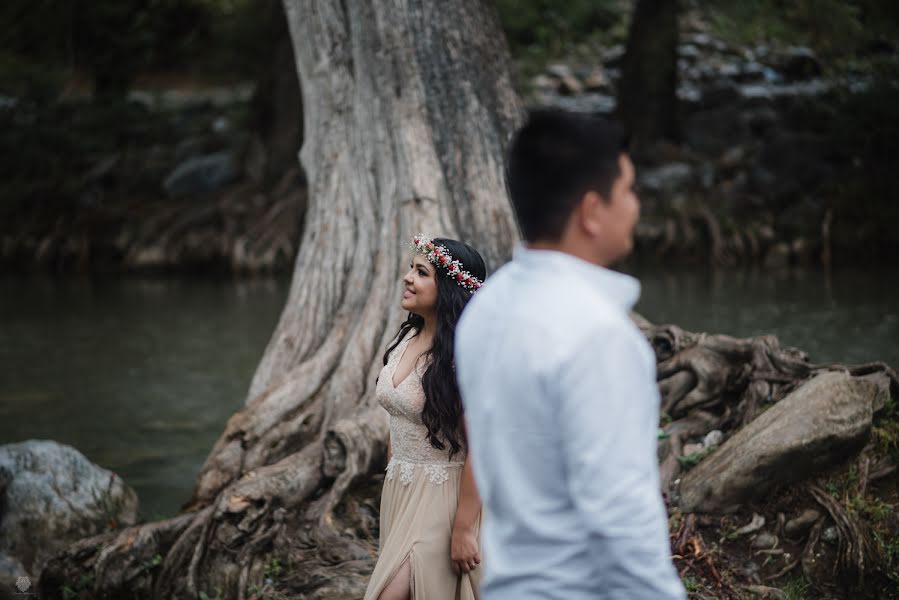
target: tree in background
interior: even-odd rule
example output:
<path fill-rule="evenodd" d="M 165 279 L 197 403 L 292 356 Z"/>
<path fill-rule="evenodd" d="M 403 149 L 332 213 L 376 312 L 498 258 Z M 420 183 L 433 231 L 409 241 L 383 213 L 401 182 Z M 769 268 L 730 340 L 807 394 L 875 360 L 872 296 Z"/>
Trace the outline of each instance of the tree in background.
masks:
<path fill-rule="evenodd" d="M 678 0 L 637 0 L 631 21 L 618 91 L 617 113 L 631 135 L 633 151 L 639 155 L 653 142 L 661 139 L 678 140 L 679 132 L 676 89 L 677 90 Z"/>
<path fill-rule="evenodd" d="M 297 151 L 302 142 L 303 122 L 302 101 L 292 43 L 283 7 L 280 0 L 260 0 L 267 24 L 265 33 L 267 42 L 266 53 L 257 70 L 255 91 L 252 103 L 253 128 L 260 142 L 259 146 L 265 154 L 263 180 L 268 185 L 274 184 L 283 174 L 297 163 Z"/>

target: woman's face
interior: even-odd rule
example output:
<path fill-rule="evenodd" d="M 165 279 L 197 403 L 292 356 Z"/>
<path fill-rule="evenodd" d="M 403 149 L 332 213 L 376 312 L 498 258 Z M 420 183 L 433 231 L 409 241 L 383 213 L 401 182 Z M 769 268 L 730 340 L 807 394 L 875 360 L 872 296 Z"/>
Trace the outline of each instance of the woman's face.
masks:
<path fill-rule="evenodd" d="M 435 311 L 437 306 L 437 296 L 436 267 L 429 262 L 423 255 L 415 254 L 412 258 L 409 271 L 405 275 L 403 279 L 405 285 L 401 303 L 403 309 L 423 317 Z"/>

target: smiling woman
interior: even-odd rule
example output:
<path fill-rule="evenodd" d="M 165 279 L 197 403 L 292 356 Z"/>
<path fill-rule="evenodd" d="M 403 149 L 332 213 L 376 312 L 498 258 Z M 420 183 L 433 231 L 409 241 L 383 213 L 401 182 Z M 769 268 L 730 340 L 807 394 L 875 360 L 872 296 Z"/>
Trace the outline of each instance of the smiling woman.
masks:
<path fill-rule="evenodd" d="M 432 312 L 436 310 L 437 300 L 437 286 L 435 278 L 435 266 L 430 264 L 427 259 L 417 254 L 410 263 L 408 272 L 404 277 L 405 288 L 401 305 L 404 310 L 417 314 Z"/>
<path fill-rule="evenodd" d="M 391 414 L 386 476 L 381 498 L 379 556 L 365 596 L 366 600 L 419 598 L 474 599 L 480 577 L 480 502 L 467 456 L 462 407 L 453 364 L 454 330 L 460 314 L 486 274 L 486 267 L 479 253 L 463 242 L 440 238 L 432 240 L 417 235 L 412 244 L 416 251 L 403 278 L 402 308 L 410 312 L 393 343 L 387 349 L 376 389 L 377 401 Z"/>

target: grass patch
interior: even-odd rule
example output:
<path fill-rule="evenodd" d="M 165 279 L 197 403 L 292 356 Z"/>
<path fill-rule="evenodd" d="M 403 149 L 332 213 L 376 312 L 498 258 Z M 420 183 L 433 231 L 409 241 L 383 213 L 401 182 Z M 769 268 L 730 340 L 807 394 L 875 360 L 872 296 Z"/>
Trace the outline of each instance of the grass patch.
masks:
<path fill-rule="evenodd" d="M 688 455 L 678 457 L 678 461 L 685 470 L 688 470 L 694 467 L 714 450 L 711 448 L 706 448 Z"/>
<path fill-rule="evenodd" d="M 787 580 L 780 588 L 786 595 L 789 600 L 805 600 L 810 597 L 807 595 L 811 588 L 810 582 L 802 575 Z"/>
<path fill-rule="evenodd" d="M 701 588 L 700 584 L 697 579 L 691 576 L 684 576 L 682 580 L 684 587 L 687 592 L 695 592 L 700 590 Z"/>

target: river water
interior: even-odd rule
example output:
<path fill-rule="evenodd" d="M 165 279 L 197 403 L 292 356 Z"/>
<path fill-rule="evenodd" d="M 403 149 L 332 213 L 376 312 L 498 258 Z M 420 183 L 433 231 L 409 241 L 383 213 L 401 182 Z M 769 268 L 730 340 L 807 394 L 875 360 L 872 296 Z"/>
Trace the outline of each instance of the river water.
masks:
<path fill-rule="evenodd" d="M 153 519 L 173 515 L 191 493 L 195 476 L 229 416 L 242 405 L 250 380 L 285 300 L 289 284 L 287 279 L 245 280 L 169 279 L 62 279 L 5 276 L 0 279 L 0 444 L 34 438 L 53 439 L 76 447 L 92 461 L 121 475 L 139 494 L 143 517 Z M 899 367 L 899 271 L 724 271 L 652 269 L 639 272 L 644 288 L 637 310 L 656 323 L 675 323 L 689 330 L 725 333 L 740 336 L 775 333 L 783 343 L 804 349 L 814 361 L 864 362 L 878 359 Z"/>

